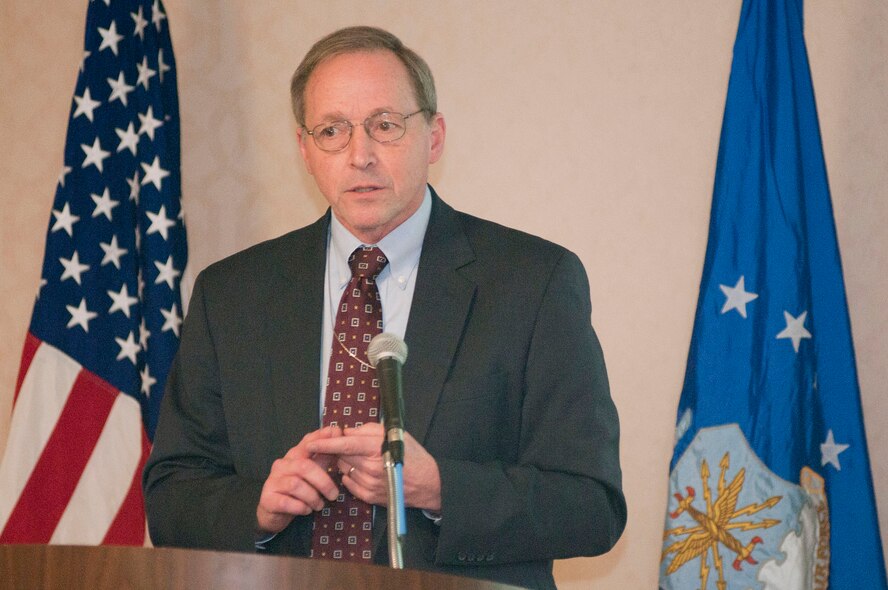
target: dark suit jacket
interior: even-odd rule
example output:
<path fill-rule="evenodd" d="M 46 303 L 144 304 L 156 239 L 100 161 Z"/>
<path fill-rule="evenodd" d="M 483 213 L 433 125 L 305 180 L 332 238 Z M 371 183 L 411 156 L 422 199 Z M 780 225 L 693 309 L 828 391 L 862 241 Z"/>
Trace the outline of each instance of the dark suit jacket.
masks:
<path fill-rule="evenodd" d="M 610 549 L 622 533 L 626 517 L 618 454 L 618 418 L 610 396 L 602 353 L 590 322 L 589 288 L 585 272 L 577 256 L 550 242 L 455 211 L 433 194 L 433 206 L 420 260 L 413 303 L 405 337 L 410 352 L 403 373 L 406 429 L 436 458 L 441 472 L 443 520 L 438 526 L 417 510 L 409 509 L 405 565 L 528 586 L 553 589 L 552 559 L 601 554 Z M 246 551 L 254 551 L 255 509 L 271 463 L 319 425 L 319 369 L 328 214 L 310 226 L 253 247 L 208 267 L 197 279 L 178 354 L 170 374 L 153 450 L 143 476 L 150 535 L 155 544 Z M 298 518 L 267 545 L 269 552 L 305 556 L 310 552 L 311 516 Z M 377 508 L 374 528 L 376 561 L 386 563 L 385 508 Z"/>

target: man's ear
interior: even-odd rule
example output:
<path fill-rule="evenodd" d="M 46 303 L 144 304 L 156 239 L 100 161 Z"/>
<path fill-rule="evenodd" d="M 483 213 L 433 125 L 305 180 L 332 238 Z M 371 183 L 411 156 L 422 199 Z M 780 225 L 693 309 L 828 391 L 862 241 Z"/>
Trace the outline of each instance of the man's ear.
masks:
<path fill-rule="evenodd" d="M 443 154 L 446 132 L 446 126 L 444 118 L 441 113 L 436 113 L 432 118 L 429 124 L 431 132 L 430 135 L 430 145 L 429 164 L 433 164 L 439 160 Z"/>
<path fill-rule="evenodd" d="M 305 128 L 300 126 L 296 131 L 297 140 L 302 158 L 307 171 L 311 176 L 313 173 L 308 152 L 309 148 L 307 144 L 310 141 L 309 136 Z"/>

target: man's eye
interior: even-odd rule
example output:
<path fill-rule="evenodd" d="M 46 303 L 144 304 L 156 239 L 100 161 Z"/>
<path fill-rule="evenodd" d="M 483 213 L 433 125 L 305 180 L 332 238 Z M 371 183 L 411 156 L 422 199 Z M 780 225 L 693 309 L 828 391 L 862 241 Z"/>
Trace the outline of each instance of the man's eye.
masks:
<path fill-rule="evenodd" d="M 341 133 L 341 129 L 337 126 L 328 126 L 322 128 L 317 135 L 328 138 L 332 138 L 337 136 Z"/>
<path fill-rule="evenodd" d="M 373 131 L 385 135 L 390 135 L 398 133 L 403 127 L 396 121 L 389 119 L 380 119 L 373 122 Z"/>

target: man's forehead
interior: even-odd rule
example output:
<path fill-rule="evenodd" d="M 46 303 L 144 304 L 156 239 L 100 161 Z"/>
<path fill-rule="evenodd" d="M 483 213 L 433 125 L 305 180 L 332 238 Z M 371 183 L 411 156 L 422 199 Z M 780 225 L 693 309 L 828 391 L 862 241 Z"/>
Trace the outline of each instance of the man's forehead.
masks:
<path fill-rule="evenodd" d="M 318 61 L 314 68 L 315 71 L 325 64 L 336 59 L 347 58 L 383 57 L 387 59 L 391 58 L 401 63 L 401 61 L 397 54 L 391 50 L 386 48 L 370 48 L 366 49 L 358 48 L 353 49 L 348 49 L 331 53 L 325 56 Z"/>
<path fill-rule="evenodd" d="M 359 116 L 363 118 L 382 112 L 399 112 L 416 102 L 413 85 L 406 67 L 394 53 L 388 50 L 371 50 L 340 53 L 326 58 L 320 62 L 309 77 L 305 91 L 306 118 L 325 120 L 347 118 Z"/>
<path fill-rule="evenodd" d="M 381 70 L 386 70 L 388 74 L 388 81 L 394 84 L 406 82 L 410 85 L 409 73 L 406 66 L 394 52 L 385 49 L 377 50 L 358 50 L 334 54 L 324 58 L 316 65 L 307 81 L 307 89 L 317 85 L 319 79 L 326 81 L 334 75 L 340 78 L 348 78 L 363 79 L 372 73 Z"/>

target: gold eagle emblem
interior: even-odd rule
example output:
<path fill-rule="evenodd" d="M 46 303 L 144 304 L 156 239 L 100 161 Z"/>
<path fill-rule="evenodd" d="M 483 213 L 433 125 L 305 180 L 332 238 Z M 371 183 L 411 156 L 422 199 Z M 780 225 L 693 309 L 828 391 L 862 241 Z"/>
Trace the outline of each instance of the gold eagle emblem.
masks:
<path fill-rule="evenodd" d="M 710 472 L 705 458 L 701 464 L 700 471 L 705 508 L 705 513 L 691 505 L 697 496 L 693 487 L 686 487 L 687 495 L 683 497 L 680 493 L 673 494 L 679 505 L 669 514 L 673 520 L 683 513 L 687 513 L 698 525 L 690 527 L 680 526 L 664 531 L 664 543 L 670 536 L 685 537 L 668 546 L 662 551 L 661 562 L 674 555 L 666 570 L 666 575 L 671 574 L 687 563 L 699 557 L 701 590 L 705 590 L 711 569 L 708 563 L 708 553 L 711 549 L 712 563 L 718 574 L 717 590 L 725 590 L 727 586 L 719 546 L 723 546 L 735 554 L 732 567 L 740 572 L 743 563 L 758 564 L 752 554 L 756 545 L 763 542 L 759 536 L 755 536 L 745 545 L 731 531 L 746 531 L 769 528 L 781 523 L 776 519 L 763 519 L 757 522 L 750 520 L 737 520 L 743 517 L 752 515 L 773 507 L 779 503 L 783 496 L 774 496 L 761 503 L 756 503 L 737 509 L 736 505 L 745 480 L 745 468 L 741 468 L 730 483 L 726 484 L 726 476 L 730 462 L 729 453 L 725 453 L 719 464 L 720 470 L 717 485 L 717 499 L 713 502 L 709 482 Z"/>

